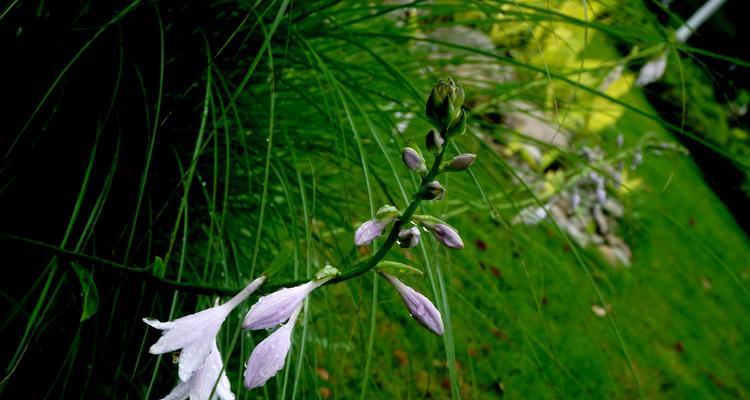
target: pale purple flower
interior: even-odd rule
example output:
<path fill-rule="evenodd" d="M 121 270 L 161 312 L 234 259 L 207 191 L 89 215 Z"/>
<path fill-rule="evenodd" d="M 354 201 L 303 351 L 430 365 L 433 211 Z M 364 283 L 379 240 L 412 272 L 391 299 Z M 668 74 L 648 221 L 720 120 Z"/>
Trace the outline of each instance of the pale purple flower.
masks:
<path fill-rule="evenodd" d="M 400 247 L 405 248 L 412 248 L 418 245 L 421 235 L 421 231 L 415 226 L 411 226 L 413 227 L 401 229 L 398 236 L 398 240 Z"/>
<path fill-rule="evenodd" d="M 477 155 L 469 153 L 465 153 L 456 156 L 448 162 L 446 166 L 446 170 L 453 171 L 461 171 L 469 168 L 475 161 Z"/>
<path fill-rule="evenodd" d="M 430 300 L 423 295 L 412 288 L 406 285 L 395 277 L 385 272 L 380 274 L 393 285 L 399 293 L 412 316 L 424 326 L 431 331 L 439 335 L 443 335 L 444 329 L 442 319 L 440 313 Z"/>
<path fill-rule="evenodd" d="M 616 138 L 616 142 L 617 148 L 622 148 L 624 143 L 624 137 L 622 133 L 619 133 Z"/>
<path fill-rule="evenodd" d="M 427 227 L 433 234 L 437 240 L 446 246 L 450 248 L 457 249 L 462 249 L 464 245 L 458 233 L 454 228 L 447 224 L 442 223 L 438 223 Z"/>
<path fill-rule="evenodd" d="M 253 330 L 271 328 L 283 323 L 288 320 L 298 307 L 311 292 L 325 283 L 335 276 L 331 275 L 318 280 L 314 280 L 298 286 L 290 288 L 283 288 L 275 292 L 260 298 L 250 309 L 246 315 L 243 324 L 243 328 Z"/>
<path fill-rule="evenodd" d="M 210 395 L 212 400 L 220 399 L 223 400 L 235 400 L 235 395 L 231 392 L 230 383 L 226 374 L 223 370 L 223 362 L 215 341 L 213 341 L 210 352 L 204 362 L 187 381 L 180 381 L 170 393 L 161 400 L 184 400 L 189 398 L 192 400 L 208 400 Z M 216 387 L 214 391 L 214 384 Z"/>
<path fill-rule="evenodd" d="M 287 323 L 280 327 L 255 347 L 249 358 L 244 376 L 244 384 L 249 390 L 263 385 L 271 378 L 277 374 L 284 366 L 287 354 L 291 346 L 291 337 L 296 320 L 302 308 L 303 304 L 300 302 L 292 312 Z"/>
<path fill-rule="evenodd" d="M 203 364 L 210 353 L 217 334 L 222 324 L 230 312 L 266 281 L 266 276 L 261 276 L 253 281 L 245 288 L 224 304 L 217 306 L 167 322 L 161 322 L 157 320 L 144 318 L 144 322 L 153 327 L 164 331 L 158 341 L 150 347 L 149 352 L 153 354 L 161 354 L 181 349 L 178 370 L 180 379 L 185 382 L 189 380 L 198 368 Z"/>
<path fill-rule="evenodd" d="M 422 157 L 416 150 L 410 147 L 405 147 L 402 153 L 402 158 L 404 163 L 410 170 L 420 172 L 426 172 L 427 170 L 424 159 Z"/>

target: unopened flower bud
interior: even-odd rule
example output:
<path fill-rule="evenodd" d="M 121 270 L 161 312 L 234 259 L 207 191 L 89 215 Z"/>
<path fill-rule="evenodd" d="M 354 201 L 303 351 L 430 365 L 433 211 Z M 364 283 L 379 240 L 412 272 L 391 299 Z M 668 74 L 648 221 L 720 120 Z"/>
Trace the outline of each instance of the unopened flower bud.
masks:
<path fill-rule="evenodd" d="M 377 211 L 375 219 L 366 221 L 359 226 L 355 232 L 354 239 L 355 246 L 363 246 L 370 243 L 382 234 L 386 226 L 392 222 L 397 217 L 399 213 L 398 209 L 390 205 L 384 205 Z"/>
<path fill-rule="evenodd" d="M 440 134 L 440 133 L 433 129 L 428 132 L 426 139 L 426 148 L 433 153 L 437 153 L 441 151 L 444 143 L 444 140 Z"/>
<path fill-rule="evenodd" d="M 455 229 L 441 220 L 435 217 L 427 215 L 414 215 L 413 219 L 432 232 L 436 239 L 449 248 L 462 249 L 464 246 L 463 242 L 458 233 Z"/>
<path fill-rule="evenodd" d="M 421 232 L 417 227 L 413 226 L 414 227 L 401 229 L 398 236 L 398 242 L 400 247 L 405 248 L 412 248 L 418 245 L 421 236 Z"/>
<path fill-rule="evenodd" d="M 458 116 L 451 121 L 446 131 L 446 138 L 452 137 L 456 135 L 463 135 L 466 130 L 466 113 L 461 109 Z"/>
<path fill-rule="evenodd" d="M 619 135 L 618 133 L 616 140 L 616 144 L 618 149 L 623 147 L 624 141 L 624 137 L 622 133 L 620 133 Z"/>
<path fill-rule="evenodd" d="M 439 241 L 446 246 L 450 248 L 458 249 L 462 249 L 464 246 L 462 240 L 455 229 L 450 226 L 446 224 L 438 224 L 430 228 L 432 232 Z"/>
<path fill-rule="evenodd" d="M 412 288 L 406 285 L 394 276 L 386 273 L 380 274 L 395 287 L 400 295 L 411 315 L 427 329 L 438 335 L 443 335 L 444 329 L 441 314 L 430 300 L 426 297 Z"/>
<path fill-rule="evenodd" d="M 458 117 L 464 100 L 464 91 L 460 84 L 456 84 L 449 76 L 446 80 L 440 80 L 433 88 L 426 105 L 426 116 L 434 125 L 443 131 L 446 131 L 452 121 Z"/>
<path fill-rule="evenodd" d="M 422 199 L 429 200 L 441 200 L 444 196 L 445 192 L 445 188 L 437 181 L 431 181 L 421 188 L 419 195 Z"/>
<path fill-rule="evenodd" d="M 456 156 L 447 163 L 444 168 L 445 171 L 461 171 L 466 169 L 470 167 L 474 162 L 476 158 L 476 154 L 467 153 Z"/>
<path fill-rule="evenodd" d="M 402 153 L 402 158 L 404 163 L 410 170 L 420 172 L 426 172 L 427 170 L 423 157 L 414 149 L 410 147 L 405 147 Z"/>

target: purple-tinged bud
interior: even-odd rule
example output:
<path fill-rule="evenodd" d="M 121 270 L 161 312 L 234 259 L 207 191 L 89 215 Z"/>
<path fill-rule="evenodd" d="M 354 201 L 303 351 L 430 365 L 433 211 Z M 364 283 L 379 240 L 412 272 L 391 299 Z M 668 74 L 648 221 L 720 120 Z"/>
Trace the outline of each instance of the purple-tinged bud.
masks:
<path fill-rule="evenodd" d="M 469 153 L 465 153 L 456 156 L 447 163 L 444 168 L 445 171 L 461 171 L 469 168 L 475 161 L 477 155 Z"/>
<path fill-rule="evenodd" d="M 429 228 L 437 239 L 439 241 L 449 248 L 460 249 L 464 247 L 462 240 L 455 229 L 450 226 L 446 224 L 437 224 L 430 228 Z"/>
<path fill-rule="evenodd" d="M 620 133 L 619 135 L 618 133 L 616 140 L 616 144 L 618 149 L 623 147 L 624 141 L 624 137 L 622 133 Z"/>
<path fill-rule="evenodd" d="M 361 246 L 369 244 L 376 238 L 382 235 L 384 229 L 389 224 L 399 215 L 399 211 L 395 207 L 388 205 L 384 205 L 376 213 L 375 219 L 369 220 L 360 225 L 355 232 L 354 239 L 355 246 Z"/>
<path fill-rule="evenodd" d="M 444 329 L 441 314 L 430 300 L 423 295 L 412 288 L 406 285 L 395 277 L 385 272 L 380 274 L 394 286 L 402 298 L 411 315 L 427 329 L 439 335 L 443 335 Z"/>
<path fill-rule="evenodd" d="M 431 129 L 428 133 L 426 137 L 426 148 L 433 153 L 437 153 L 441 151 L 444 143 L 444 140 L 440 134 L 440 133 L 433 129 Z"/>
<path fill-rule="evenodd" d="M 398 242 L 400 247 L 405 248 L 412 248 L 418 245 L 421 235 L 421 231 L 415 226 L 411 226 L 413 227 L 401 229 L 398 235 Z"/>
<path fill-rule="evenodd" d="M 432 216 L 426 215 L 414 215 L 413 217 L 414 221 L 418 222 L 433 234 L 437 240 L 449 248 L 458 249 L 462 249 L 464 246 L 463 242 L 458 233 L 455 229 L 441 220 Z"/>
<path fill-rule="evenodd" d="M 369 244 L 376 238 L 382 235 L 384 228 L 387 225 L 377 220 L 368 220 L 359 226 L 355 232 L 354 239 L 354 244 L 357 246 L 363 246 Z"/>
<path fill-rule="evenodd" d="M 251 354 L 244 375 L 244 384 L 246 388 L 251 389 L 264 385 L 267 381 L 278 373 L 284 366 L 287 354 L 291 346 L 291 338 L 296 320 L 304 304 L 300 303 L 295 308 L 289 318 L 288 322 L 279 328 L 260 343 L 255 348 Z"/>
<path fill-rule="evenodd" d="M 410 170 L 420 172 L 426 172 L 427 170 L 423 157 L 414 149 L 410 147 L 405 147 L 402 153 L 402 158 L 404 163 Z"/>
<path fill-rule="evenodd" d="M 431 181 L 422 187 L 419 194 L 422 199 L 429 200 L 441 200 L 444 196 L 445 192 L 445 188 L 437 181 Z"/>

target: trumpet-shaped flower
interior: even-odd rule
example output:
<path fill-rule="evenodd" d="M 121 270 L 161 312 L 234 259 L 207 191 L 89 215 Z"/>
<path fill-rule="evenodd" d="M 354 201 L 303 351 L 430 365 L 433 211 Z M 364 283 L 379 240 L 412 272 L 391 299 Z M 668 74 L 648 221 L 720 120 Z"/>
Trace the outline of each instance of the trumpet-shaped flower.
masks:
<path fill-rule="evenodd" d="M 214 340 L 211 346 L 211 349 L 205 361 L 187 381 L 180 381 L 176 387 L 165 397 L 161 400 L 184 400 L 189 398 L 191 400 L 208 400 L 210 395 L 212 400 L 234 400 L 236 396 L 232 393 L 227 375 L 223 371 L 223 362 L 219 351 Z"/>
<path fill-rule="evenodd" d="M 249 358 L 244 376 L 244 384 L 249 390 L 264 385 L 267 381 L 278 373 L 284 366 L 287 355 L 291 345 L 291 338 L 297 318 L 302 308 L 303 304 L 299 303 L 294 309 L 287 323 L 280 327 L 255 347 Z"/>
<path fill-rule="evenodd" d="M 226 303 L 189 315 L 179 318 L 173 321 L 161 322 L 157 320 L 143 318 L 144 322 L 153 327 L 164 331 L 158 341 L 150 347 L 149 352 L 153 354 L 161 354 L 181 349 L 178 371 L 181 380 L 187 382 L 204 363 L 211 352 L 212 346 L 215 341 L 215 337 L 224 321 L 230 312 L 265 282 L 266 276 L 261 276 L 253 281 L 245 288 Z"/>
<path fill-rule="evenodd" d="M 304 284 L 289 288 L 283 288 L 275 292 L 260 298 L 250 309 L 247 314 L 243 323 L 243 328 L 253 330 L 272 328 L 287 321 L 303 301 L 312 291 L 321 286 L 335 276 L 331 275 L 317 280 L 313 280 Z"/>
<path fill-rule="evenodd" d="M 426 328 L 439 335 L 443 335 L 444 329 L 442 319 L 440 313 L 430 300 L 420 293 L 408 286 L 392 275 L 385 273 L 380 274 L 393 285 L 399 293 L 412 316 Z"/>

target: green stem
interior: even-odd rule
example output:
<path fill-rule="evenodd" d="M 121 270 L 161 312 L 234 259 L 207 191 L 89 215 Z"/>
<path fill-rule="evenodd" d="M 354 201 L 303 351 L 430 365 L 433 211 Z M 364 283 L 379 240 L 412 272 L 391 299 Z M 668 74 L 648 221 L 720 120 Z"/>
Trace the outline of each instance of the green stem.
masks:
<path fill-rule="evenodd" d="M 182 282 L 154 276 L 150 267 L 137 267 L 119 263 L 95 256 L 72 251 L 53 245 L 17 236 L 0 234 L 0 240 L 11 240 L 34 246 L 54 253 L 62 257 L 87 262 L 96 267 L 138 275 L 149 281 L 166 288 L 195 294 L 233 296 L 241 289 L 207 286 Z M 366 260 L 362 261 L 325 284 L 340 283 L 353 279 L 369 271 L 382 261 L 396 242 L 402 226 L 409 221 L 422 201 L 419 194 L 427 183 L 431 182 L 440 172 L 440 168 L 445 150 L 448 144 L 446 140 L 441 151 L 436 155 L 431 168 L 423 178 L 418 189 L 409 205 L 393 225 L 385 241 L 375 254 Z M 296 280 L 261 286 L 255 294 L 269 293 L 284 287 L 291 287 L 308 282 L 310 278 L 305 280 Z"/>

